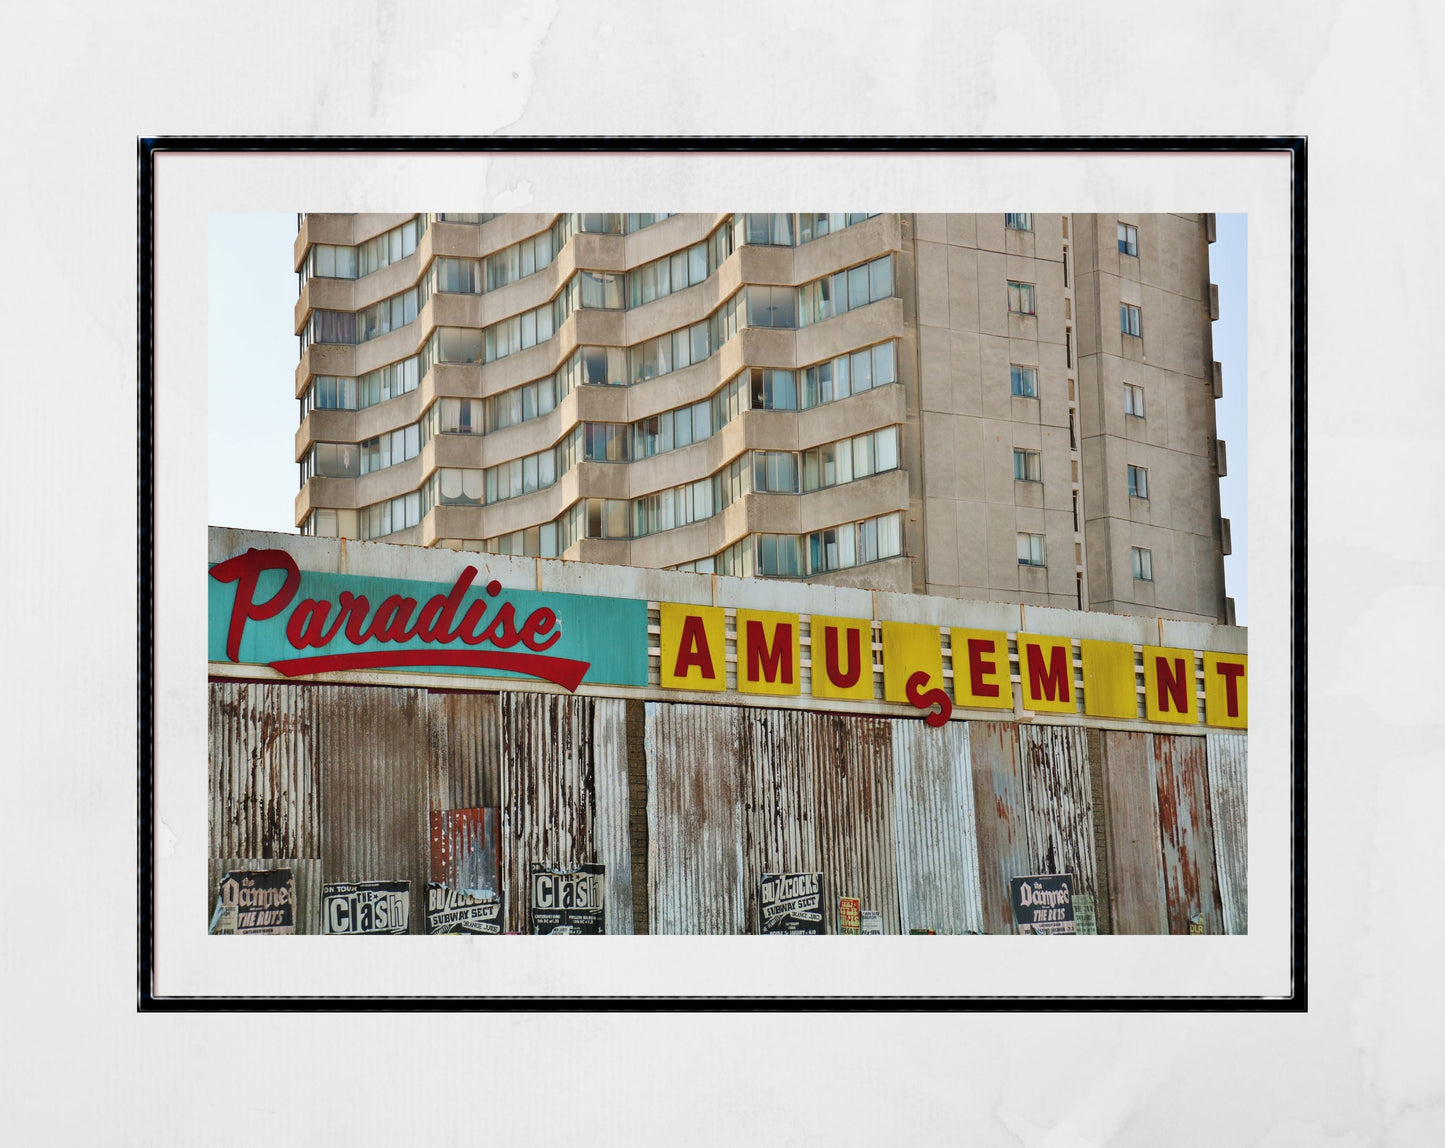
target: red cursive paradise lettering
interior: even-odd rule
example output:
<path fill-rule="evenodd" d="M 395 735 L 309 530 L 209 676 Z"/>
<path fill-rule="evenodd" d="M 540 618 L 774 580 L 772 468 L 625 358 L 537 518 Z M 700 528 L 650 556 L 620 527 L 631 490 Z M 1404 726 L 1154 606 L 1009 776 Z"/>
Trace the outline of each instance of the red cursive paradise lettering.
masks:
<path fill-rule="evenodd" d="M 469 565 L 445 595 L 435 595 L 419 608 L 416 599 L 391 594 L 372 609 L 368 597 L 342 590 L 335 600 L 306 598 L 297 603 L 285 622 L 286 640 L 296 651 L 326 647 L 341 633 L 351 645 L 416 641 L 437 646 L 491 646 L 492 650 L 452 649 L 369 650 L 291 658 L 268 663 L 287 677 L 337 670 L 410 666 L 462 666 L 508 670 L 550 681 L 574 692 L 591 663 L 543 654 L 562 637 L 554 610 L 544 606 L 532 611 L 519 625 L 514 604 L 503 601 L 489 622 L 478 632 L 491 603 L 503 590 L 495 579 L 485 586 L 486 597 L 474 600 L 457 621 L 457 614 L 479 570 Z M 301 584 L 301 572 L 286 551 L 253 549 L 213 566 L 209 574 L 218 581 L 238 584 L 227 631 L 226 656 L 238 662 L 246 624 L 276 617 L 291 604 Z M 282 572 L 282 588 L 261 602 L 256 599 L 258 584 L 267 571 Z M 520 645 L 532 652 L 507 652 Z"/>

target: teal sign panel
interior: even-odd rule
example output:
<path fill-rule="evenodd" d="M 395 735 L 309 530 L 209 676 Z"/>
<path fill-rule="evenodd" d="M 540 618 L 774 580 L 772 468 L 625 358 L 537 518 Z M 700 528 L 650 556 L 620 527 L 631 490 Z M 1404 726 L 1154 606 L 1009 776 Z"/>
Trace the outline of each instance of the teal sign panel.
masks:
<path fill-rule="evenodd" d="M 292 677 L 338 670 L 389 670 L 552 681 L 571 690 L 581 683 L 645 687 L 647 683 L 647 605 L 645 601 L 500 588 L 479 565 L 455 584 L 297 570 L 290 557 L 279 551 L 252 551 L 212 567 L 208 579 L 208 659 L 213 662 L 266 665 Z"/>

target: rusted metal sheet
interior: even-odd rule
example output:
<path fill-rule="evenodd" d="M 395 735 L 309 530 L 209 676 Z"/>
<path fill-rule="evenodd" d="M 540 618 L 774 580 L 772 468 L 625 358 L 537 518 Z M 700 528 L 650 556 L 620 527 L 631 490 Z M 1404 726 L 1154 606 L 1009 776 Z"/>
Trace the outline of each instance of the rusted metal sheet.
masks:
<path fill-rule="evenodd" d="M 210 827 L 208 855 L 251 858 L 320 858 L 320 801 L 316 740 L 305 686 L 217 681 L 209 683 L 209 773 Z"/>
<path fill-rule="evenodd" d="M 1074 893 L 1097 897 L 1096 854 L 1086 735 L 1080 727 L 1019 724 L 1020 756 L 1029 808 L 1028 829 L 1031 873 L 1066 873 L 1074 876 Z"/>
<path fill-rule="evenodd" d="M 1028 805 L 1024 775 L 1019 759 L 1019 739 L 1015 723 L 974 721 L 967 723 L 976 815 L 978 860 L 983 931 L 993 934 L 1010 934 L 1015 932 L 1009 897 L 1009 883 L 1013 877 L 1032 873 L 1028 827 Z"/>
<path fill-rule="evenodd" d="M 322 805 L 322 857 L 325 882 L 405 880 L 411 885 L 411 933 L 424 932 L 425 887 L 430 869 L 427 745 L 427 696 L 421 689 L 316 685 L 307 687 L 318 743 L 319 771 L 324 797 Z"/>
<path fill-rule="evenodd" d="M 815 761 L 809 745 L 809 715 L 803 712 L 737 707 L 738 736 L 735 754 L 742 808 L 742 856 L 741 891 L 744 903 L 744 933 L 756 933 L 760 931 L 759 902 L 762 876 L 766 873 L 818 872 L 822 869 L 818 841 L 818 821 L 814 776 Z M 825 905 L 835 894 L 830 874 L 824 872 L 822 891 Z"/>
<path fill-rule="evenodd" d="M 1210 821 L 1205 737 L 1150 733 L 1150 750 L 1157 788 L 1169 933 L 1188 933 L 1191 920 L 1200 916 L 1204 933 L 1223 933 L 1223 913 L 1215 874 L 1213 834 Z"/>
<path fill-rule="evenodd" d="M 838 933 L 837 902 L 840 895 L 860 898 L 862 907 L 880 911 L 885 933 L 898 932 L 899 911 L 897 850 L 895 843 L 893 724 L 888 719 L 827 714 L 805 714 L 808 737 L 801 749 L 812 756 L 819 849 L 819 868 L 824 874 L 824 913 L 827 933 Z"/>
<path fill-rule="evenodd" d="M 1247 734 L 1211 734 L 1206 737 L 1207 746 L 1208 788 L 1214 838 L 1216 868 L 1223 914 L 1224 932 L 1233 935 L 1242 935 L 1248 932 L 1247 857 Z"/>
<path fill-rule="evenodd" d="M 740 734 L 737 708 L 648 702 L 645 711 L 645 744 L 648 778 L 650 917 L 653 934 L 740 934 L 746 931 L 744 909 L 757 898 L 747 896 L 740 885 L 743 866 L 742 825 L 738 767 Z"/>
<path fill-rule="evenodd" d="M 1105 731 L 1103 735 L 1103 779 L 1107 817 L 1108 867 L 1113 932 L 1121 934 L 1163 934 L 1169 931 L 1160 829 L 1157 786 L 1147 737 L 1144 733 Z"/>
<path fill-rule="evenodd" d="M 429 805 L 432 811 L 497 807 L 500 803 L 499 695 L 492 693 L 472 693 L 432 691 L 427 698 L 429 771 L 428 776 Z"/>
<path fill-rule="evenodd" d="M 482 891 L 495 895 L 501 892 L 500 873 L 500 816 L 497 808 L 471 808 L 467 809 L 433 810 L 430 814 L 430 880 L 445 885 L 451 889 L 473 892 Z"/>
<path fill-rule="evenodd" d="M 931 928 L 940 933 L 975 933 L 985 931 L 979 871 L 979 857 L 969 724 L 954 721 L 935 731 L 917 720 L 890 722 L 895 783 L 893 816 L 899 913 L 895 928 L 904 934 L 911 928 Z M 1007 886 L 1004 882 L 1004 905 L 1007 910 Z M 885 932 L 892 931 L 885 915 Z"/>
<path fill-rule="evenodd" d="M 614 892 L 615 882 L 626 882 L 630 864 L 625 828 L 627 799 L 623 705 L 595 698 L 511 692 L 501 695 L 502 876 L 509 894 L 505 910 L 509 930 L 528 931 L 529 874 L 532 863 L 564 867 L 597 862 L 605 866 L 610 901 L 606 905 L 606 931 L 629 932 L 632 917 L 630 896 Z M 597 735 L 600 707 L 603 737 Z M 604 802 L 609 808 L 598 816 Z"/>
<path fill-rule="evenodd" d="M 606 927 L 608 934 L 632 935 L 634 922 L 630 830 L 630 798 L 625 701 L 618 699 L 597 699 L 594 704 L 593 718 L 594 770 L 596 797 L 594 836 L 598 857 L 604 864 Z"/>
<path fill-rule="evenodd" d="M 322 873 L 321 860 L 314 858 L 277 858 L 259 859 L 235 857 L 208 858 L 208 868 L 206 917 L 200 919 L 208 922 L 214 908 L 221 878 L 224 873 L 288 868 L 292 870 L 296 897 L 294 920 L 295 934 L 321 934 L 321 895 Z"/>

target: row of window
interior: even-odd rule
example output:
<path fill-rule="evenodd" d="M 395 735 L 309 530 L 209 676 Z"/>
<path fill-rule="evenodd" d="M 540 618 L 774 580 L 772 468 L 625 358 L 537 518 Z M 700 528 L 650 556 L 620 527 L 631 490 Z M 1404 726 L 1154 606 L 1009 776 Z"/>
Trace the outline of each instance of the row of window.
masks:
<path fill-rule="evenodd" d="M 357 279 L 392 264 L 412 254 L 425 230 L 427 218 L 424 214 L 356 246 L 313 244 L 303 264 L 303 279 L 314 277 Z"/>
<path fill-rule="evenodd" d="M 302 335 L 303 345 L 324 344 L 356 345 L 388 333 L 414 321 L 430 295 L 430 281 L 424 279 L 421 283 L 395 295 L 355 312 L 313 310 Z"/>
<path fill-rule="evenodd" d="M 358 377 L 332 376 L 315 376 L 301 400 L 301 416 L 303 420 L 312 409 L 358 410 L 372 406 L 416 389 L 425 373 L 421 355 L 414 355 L 402 360 L 389 364 Z"/>
<path fill-rule="evenodd" d="M 902 513 L 895 512 L 803 535 L 751 534 L 713 557 L 675 567 L 735 576 L 794 577 L 814 576 L 902 555 Z"/>

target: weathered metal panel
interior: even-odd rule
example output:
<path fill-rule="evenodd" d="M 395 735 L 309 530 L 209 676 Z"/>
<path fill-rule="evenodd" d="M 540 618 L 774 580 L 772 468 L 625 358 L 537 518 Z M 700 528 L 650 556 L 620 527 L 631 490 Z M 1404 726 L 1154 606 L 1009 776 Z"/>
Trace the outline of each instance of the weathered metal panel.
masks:
<path fill-rule="evenodd" d="M 920 721 L 893 720 L 891 724 L 895 785 L 893 817 L 899 914 L 894 927 L 905 933 L 911 928 L 931 928 L 942 935 L 984 932 L 984 913 L 979 872 L 979 852 L 969 724 L 992 724 L 952 722 L 935 731 Z M 1007 887 L 1004 883 L 1004 903 L 1007 910 Z M 885 931 L 892 931 L 885 914 Z"/>
<path fill-rule="evenodd" d="M 814 758 L 809 746 L 810 715 L 803 712 L 737 707 L 736 711 L 739 734 L 735 750 L 742 807 L 742 858 L 741 889 L 744 900 L 745 933 L 756 933 L 760 930 L 759 903 L 761 878 L 768 872 L 816 872 L 822 869 L 818 843 L 817 807 L 814 786 Z M 822 890 L 825 905 L 835 895 L 829 873 L 824 874 Z"/>
<path fill-rule="evenodd" d="M 1214 844 L 1209 811 L 1205 737 L 1150 733 L 1150 752 L 1156 779 L 1169 929 L 1170 933 L 1188 933 L 1191 918 L 1201 916 L 1204 933 L 1223 933 L 1223 916 L 1214 864 Z"/>
<path fill-rule="evenodd" d="M 1242 935 L 1248 932 L 1247 857 L 1247 736 L 1243 734 L 1211 734 L 1206 737 L 1210 805 L 1213 825 L 1216 866 L 1225 932 L 1232 935 Z"/>
<path fill-rule="evenodd" d="M 1028 825 L 1029 854 L 1033 873 L 1066 873 L 1074 875 L 1074 893 L 1097 897 L 1096 854 L 1086 735 L 1080 727 L 1021 724 L 1019 728 L 1021 762 L 1029 808 Z"/>
<path fill-rule="evenodd" d="M 497 894 L 501 892 L 500 869 L 500 816 L 497 808 L 471 808 L 467 809 L 433 810 L 430 814 L 430 880 L 456 890 L 481 891 Z"/>
<path fill-rule="evenodd" d="M 405 880 L 411 884 L 411 933 L 424 932 L 423 907 L 430 865 L 427 746 L 427 697 L 421 689 L 315 685 L 307 687 L 312 726 L 317 735 L 321 783 L 325 797 L 322 808 L 322 861 L 325 882 Z"/>
<path fill-rule="evenodd" d="M 606 884 L 606 928 L 609 933 L 631 933 L 632 917 L 625 722 L 625 703 L 616 700 L 507 692 L 500 701 L 500 771 L 503 879 L 507 895 L 507 928 L 528 931 L 531 864 L 567 867 L 588 863 L 603 864 Z"/>
<path fill-rule="evenodd" d="M 214 908 L 222 875 L 227 872 L 255 871 L 288 868 L 292 870 L 296 896 L 294 927 L 296 935 L 313 935 L 322 933 L 321 905 L 322 863 L 318 858 L 276 858 L 260 859 L 233 857 L 218 858 L 208 858 L 208 873 L 206 917 L 201 920 L 208 922 Z"/>
<path fill-rule="evenodd" d="M 894 783 L 892 722 L 886 719 L 823 714 L 807 714 L 808 737 L 801 749 L 812 756 L 820 868 L 824 875 L 824 912 L 827 933 L 838 933 L 837 900 L 840 896 L 859 897 L 864 908 L 879 910 L 887 933 L 898 929 L 898 872 L 894 831 Z"/>
<path fill-rule="evenodd" d="M 508 930 L 529 931 L 530 864 L 565 867 L 603 861 L 596 853 L 592 830 L 596 808 L 592 722 L 594 699 L 510 692 L 501 698 L 503 870 L 508 897 L 505 909 Z"/>
<path fill-rule="evenodd" d="M 1015 723 L 974 721 L 968 723 L 969 749 L 976 812 L 978 863 L 983 931 L 993 934 L 1012 934 L 1015 930 L 1009 899 L 1009 883 L 1013 877 L 1033 873 L 1029 846 L 1028 811 L 1025 777 L 1019 761 L 1019 740 Z"/>
<path fill-rule="evenodd" d="M 740 731 L 737 708 L 649 702 L 646 706 L 645 739 L 648 779 L 650 922 L 654 934 L 736 934 L 757 930 L 745 926 L 745 908 L 756 901 L 756 894 L 746 895 L 740 884 L 743 867 L 742 814 L 738 769 Z"/>
<path fill-rule="evenodd" d="M 1157 787 L 1146 734 L 1105 730 L 1103 737 L 1104 756 L 1103 775 L 1108 831 L 1108 864 L 1113 932 L 1121 934 L 1163 934 L 1169 931 L 1163 867 Z"/>
<path fill-rule="evenodd" d="M 320 803 L 316 743 L 311 726 L 304 685 L 217 681 L 209 683 L 209 857 L 320 858 Z"/>
<path fill-rule="evenodd" d="M 630 798 L 626 716 L 626 702 L 619 699 L 597 699 L 594 704 L 593 721 L 594 768 L 596 807 L 593 835 L 598 858 L 604 865 L 606 928 L 609 934 L 632 935 L 634 918 L 629 806 Z"/>
<path fill-rule="evenodd" d="M 429 766 L 427 787 L 432 811 L 500 806 L 499 696 L 494 693 L 469 693 L 433 690 L 427 696 Z"/>

